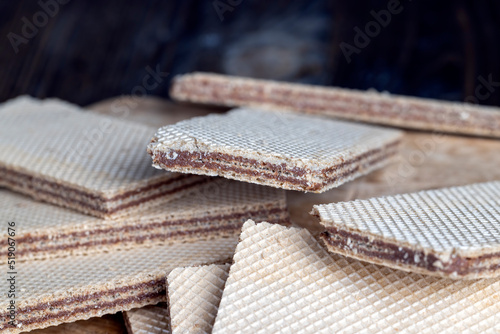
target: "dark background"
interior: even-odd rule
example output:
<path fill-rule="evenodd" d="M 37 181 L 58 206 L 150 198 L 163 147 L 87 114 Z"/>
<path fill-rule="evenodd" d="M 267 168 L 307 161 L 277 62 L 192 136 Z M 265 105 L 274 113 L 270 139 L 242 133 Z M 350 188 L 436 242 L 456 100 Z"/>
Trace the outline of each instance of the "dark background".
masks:
<path fill-rule="evenodd" d="M 387 10 L 388 1 L 262 1 L 244 0 L 170 1 L 166 0 L 128 1 L 57 0 L 23 1 L 0 0 L 0 102 L 24 93 L 39 97 L 57 97 L 83 105 L 118 95 L 145 94 L 168 97 L 169 83 L 173 76 L 197 70 L 351 88 L 385 90 L 393 93 L 494 105 L 500 105 L 500 83 L 485 90 L 483 80 L 500 81 L 500 1 L 400 1 L 401 12 L 392 16 L 389 24 L 371 37 L 368 44 L 350 55 L 350 62 L 339 47 L 347 43 L 355 47 L 356 27 L 364 31 L 367 23 L 375 20 L 370 11 Z M 139 89 L 149 69 L 169 73 L 154 89 Z"/>

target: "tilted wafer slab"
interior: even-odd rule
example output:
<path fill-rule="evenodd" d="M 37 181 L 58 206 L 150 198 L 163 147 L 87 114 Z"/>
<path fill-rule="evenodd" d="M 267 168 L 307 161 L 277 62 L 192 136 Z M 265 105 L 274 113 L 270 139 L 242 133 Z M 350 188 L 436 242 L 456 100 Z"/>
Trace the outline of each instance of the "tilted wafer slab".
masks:
<path fill-rule="evenodd" d="M 138 308 L 123 312 L 123 315 L 128 333 L 131 334 L 171 334 L 170 325 L 170 317 L 168 307 L 166 303 L 160 303 L 156 305 L 151 305 L 140 308 Z"/>
<path fill-rule="evenodd" d="M 500 275 L 500 181 L 491 182 L 371 199 L 314 206 L 313 213 L 319 217 L 326 230 L 322 237 L 330 251 L 359 259 L 409 271 L 455 278 L 468 278 L 493 277 Z"/>
<path fill-rule="evenodd" d="M 376 333 L 392 333 L 396 332 L 421 334 L 444 333 L 456 334 L 465 330 L 471 333 L 497 333 L 500 329 L 500 279 L 454 280 L 406 272 L 328 253 L 306 229 L 289 228 L 263 223 L 246 222 L 244 226 L 224 290 L 215 322 L 213 333 Z"/>
<path fill-rule="evenodd" d="M 206 241 L 201 240 L 193 243 L 181 243 L 168 246 L 143 247 L 130 250 L 83 256 L 79 256 L 38 261 L 15 263 L 15 281 L 13 285 L 5 279 L 1 279 L 0 288 L 6 292 L 14 287 L 16 308 L 15 319 L 16 328 L 8 323 L 10 316 L 8 308 L 11 300 L 4 297 L 0 301 L 0 333 L 15 333 L 103 315 L 145 306 L 155 304 L 166 300 L 166 276 L 172 270 L 178 267 L 211 263 L 231 259 L 237 239 L 236 237 L 214 239 Z M 4 265 L 0 265 L 2 272 L 6 273 L 13 270 Z"/>
<path fill-rule="evenodd" d="M 287 111 L 291 110 L 308 113 L 325 115 L 354 120 L 406 128 L 482 136 L 500 137 L 500 109 L 471 104 L 447 102 L 428 99 L 401 96 L 371 91 L 363 91 L 272 81 L 205 73 L 195 73 L 175 77 L 170 94 L 176 100 L 233 107 L 243 106 Z"/>
<path fill-rule="evenodd" d="M 202 266 L 194 267 L 177 268 L 170 272 L 167 278 L 170 310 L 172 330 L 172 334 L 207 333 L 211 333 L 214 322 L 227 277 L 230 265 L 228 264 L 214 264 Z"/>
<path fill-rule="evenodd" d="M 144 245 L 165 244 L 180 240 L 195 240 L 220 236 L 233 236 L 239 234 L 242 224 L 248 219 L 258 219 L 287 224 L 288 220 L 285 191 L 246 183 L 214 178 L 214 181 L 198 186 L 195 192 L 176 200 L 161 203 L 124 217 L 108 220 L 87 216 L 71 210 L 35 201 L 27 197 L 0 189 L 0 220 L 15 222 L 17 246 L 16 253 L 17 261 L 58 257 L 123 249 Z M 7 227 L 0 234 L 0 263 L 7 261 Z"/>
<path fill-rule="evenodd" d="M 316 192 L 322 192 L 367 173 L 384 165 L 396 154 L 402 133 L 399 131 L 311 116 L 288 113 L 280 113 L 248 109 L 236 109 L 224 115 L 212 115 L 192 119 L 159 129 L 148 148 L 155 167 L 180 172 L 222 176 L 228 178 L 286 189 Z"/>
<path fill-rule="evenodd" d="M 1 119 L 0 126 L 0 185 L 41 200 L 80 211 L 98 217 L 107 217 L 124 215 L 139 208 L 151 205 L 158 199 L 179 197 L 195 185 L 206 182 L 206 179 L 187 175 L 161 172 L 151 168 L 145 148 L 155 129 L 131 123 L 114 118 L 83 111 L 76 106 L 56 100 L 38 100 L 26 97 L 21 97 L 3 104 L 0 108 Z"/>

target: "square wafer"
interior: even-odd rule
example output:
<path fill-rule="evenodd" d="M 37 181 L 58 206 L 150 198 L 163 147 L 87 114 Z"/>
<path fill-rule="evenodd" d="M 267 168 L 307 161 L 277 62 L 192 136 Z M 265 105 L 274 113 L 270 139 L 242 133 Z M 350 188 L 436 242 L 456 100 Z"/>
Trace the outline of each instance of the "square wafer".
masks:
<path fill-rule="evenodd" d="M 399 195 L 314 206 L 313 214 L 318 216 L 327 231 L 322 234 L 322 238 L 330 251 L 370 262 L 410 271 L 453 278 L 468 278 L 495 277 L 500 275 L 500 181 L 439 189 Z"/>
<path fill-rule="evenodd" d="M 454 280 L 406 272 L 360 261 L 335 254 L 329 254 L 306 229 L 290 228 L 265 223 L 257 224 L 250 221 L 245 223 L 224 290 L 215 322 L 213 333 L 363 333 L 459 333 L 466 329 L 472 333 L 497 333 L 500 329 L 499 315 L 500 309 L 500 279 Z"/>
<path fill-rule="evenodd" d="M 177 268 L 171 271 L 167 277 L 169 306 L 170 310 L 172 331 L 173 334 L 206 333 L 211 333 L 213 325 L 228 274 L 230 265 L 228 264 L 213 264 L 203 266 L 193 267 Z"/>
<path fill-rule="evenodd" d="M 198 265 L 231 259 L 237 241 L 237 237 L 212 239 L 205 241 L 201 240 L 194 243 L 182 243 L 166 246 L 144 247 L 102 254 L 61 258 L 38 261 L 16 263 L 14 269 L 5 265 L 0 266 L 4 273 L 15 271 L 13 282 L 3 279 L 0 284 L 2 291 L 14 290 L 15 297 L 0 299 L 0 333 L 16 333 L 103 315 L 159 303 L 166 300 L 166 275 L 173 269 L 183 266 Z M 8 307 L 14 299 L 15 309 L 13 313 Z M 15 326 L 8 322 L 12 320 Z"/>
<path fill-rule="evenodd" d="M 160 202 L 156 205 L 124 217 L 106 220 L 81 214 L 71 210 L 35 201 L 27 197 L 0 189 L 0 218 L 4 221 L 15 222 L 17 246 L 16 253 L 17 261 L 40 259 L 132 248 L 142 245 L 167 244 L 181 240 L 185 241 L 222 236 L 239 235 L 242 224 L 249 218 L 287 224 L 288 220 L 285 192 L 277 189 L 222 179 L 215 179 L 215 181 L 198 186 L 195 192 L 182 198 L 167 202 Z M 0 233 L 0 256 L 0 263 L 7 261 L 8 241 L 8 232 L 6 228 Z"/>
<path fill-rule="evenodd" d="M 153 166 L 171 171 L 221 176 L 227 178 L 266 185 L 284 189 L 317 192 L 323 192 L 376 169 L 386 164 L 397 152 L 402 133 L 399 131 L 311 116 L 288 113 L 279 113 L 248 109 L 237 109 L 223 115 L 211 115 L 191 119 L 159 129 L 147 149 L 153 160 Z"/>
<path fill-rule="evenodd" d="M 465 103 L 458 103 L 394 95 L 372 91 L 362 91 L 332 87 L 326 87 L 247 78 L 205 73 L 194 73 L 175 77 L 170 94 L 175 100 L 232 107 L 241 106 L 327 115 L 347 119 L 406 128 L 482 136 L 500 137 L 500 111 L 496 108 Z"/>
<path fill-rule="evenodd" d="M 1 119 L 0 126 L 0 185 L 41 200 L 99 217 L 121 216 L 138 209 L 151 205 L 159 198 L 176 198 L 190 190 L 193 186 L 207 181 L 206 179 L 194 176 L 157 171 L 150 167 L 145 147 L 154 132 L 153 128 L 87 112 L 74 105 L 56 100 L 46 100 L 42 101 L 27 97 L 21 97 L 3 104 L 0 108 Z"/>

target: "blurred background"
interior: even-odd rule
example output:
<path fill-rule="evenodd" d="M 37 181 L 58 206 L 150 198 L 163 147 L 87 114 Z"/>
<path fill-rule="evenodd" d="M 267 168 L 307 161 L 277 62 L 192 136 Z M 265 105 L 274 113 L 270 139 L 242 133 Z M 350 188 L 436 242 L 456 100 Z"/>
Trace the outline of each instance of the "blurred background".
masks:
<path fill-rule="evenodd" d="M 500 1 L 419 1 L 415 0 L 357 1 L 315 1 L 193 0 L 175 1 L 149 0 L 139 1 L 51 0 L 13 1 L 1 0 L 0 8 L 0 102 L 22 94 L 29 94 L 40 98 L 57 97 L 82 105 L 121 95 L 151 95 L 168 98 L 170 81 L 176 75 L 193 71 L 205 71 L 314 84 L 376 90 L 408 95 L 492 105 L 500 105 Z"/>

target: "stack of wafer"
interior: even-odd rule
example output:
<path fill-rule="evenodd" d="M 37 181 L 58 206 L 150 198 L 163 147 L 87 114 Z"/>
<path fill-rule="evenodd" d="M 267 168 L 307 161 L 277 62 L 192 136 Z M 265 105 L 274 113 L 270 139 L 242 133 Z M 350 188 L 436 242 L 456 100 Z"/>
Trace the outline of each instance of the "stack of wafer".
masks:
<path fill-rule="evenodd" d="M 500 113 L 494 109 L 377 94 L 198 73 L 175 78 L 171 92 L 175 100 L 238 108 L 222 113 L 203 113 L 181 120 L 156 114 L 157 128 L 98 114 L 58 100 L 37 100 L 23 96 L 0 106 L 0 215 L 11 227 L 0 241 L 1 266 L 8 275 L 0 287 L 14 294 L 0 302 L 0 333 L 16 333 L 121 312 L 128 333 L 371 333 L 375 332 L 444 333 L 497 333 L 500 328 L 500 185 L 495 181 L 366 199 L 333 203 L 323 200 L 302 213 L 323 232 L 294 225 L 288 214 L 286 193 L 301 192 L 321 193 L 324 200 L 335 189 L 395 162 L 405 133 L 395 127 L 500 137 Z"/>
<path fill-rule="evenodd" d="M 146 145 L 154 132 L 154 128 L 88 112 L 70 104 L 55 100 L 39 101 L 25 96 L 2 105 L 0 165 L 3 172 L 0 177 L 0 216 L 10 225 L 0 243 L 2 256 L 0 262 L 10 280 L 2 280 L 2 290 L 9 291 L 9 299 L 2 299 L 0 315 L 0 332 L 15 333 L 132 309 L 166 301 L 166 274 L 175 267 L 230 261 L 242 224 L 249 218 L 268 219 L 274 223 L 289 225 L 285 194 L 283 190 L 222 179 L 158 171 L 152 168 L 146 152 Z M 15 312 L 8 308 L 12 302 L 15 306 Z M 171 122 L 165 115 L 163 125 Z M 134 324 L 137 317 L 131 317 L 129 323 Z"/>

